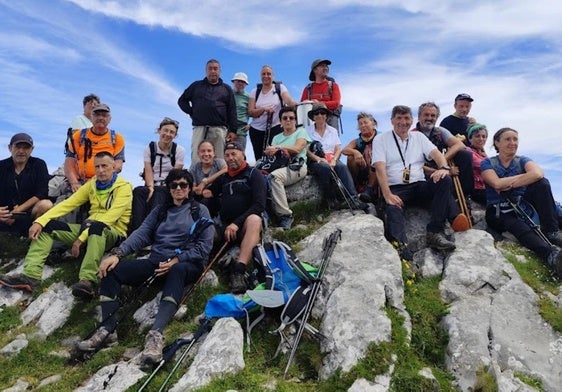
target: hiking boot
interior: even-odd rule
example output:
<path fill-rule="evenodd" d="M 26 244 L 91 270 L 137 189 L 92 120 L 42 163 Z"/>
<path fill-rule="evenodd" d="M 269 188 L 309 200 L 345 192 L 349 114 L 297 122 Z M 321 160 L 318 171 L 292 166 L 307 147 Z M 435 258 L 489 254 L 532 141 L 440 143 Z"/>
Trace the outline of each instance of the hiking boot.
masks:
<path fill-rule="evenodd" d="M 439 233 L 427 232 L 426 237 L 426 242 L 427 246 L 437 250 L 453 250 L 456 248 L 455 244 L 447 239 L 443 233 Z"/>
<path fill-rule="evenodd" d="M 393 244 L 397 250 L 399 257 L 403 260 L 410 262 L 412 262 L 414 258 L 413 255 L 412 251 L 408 248 L 407 244 L 394 242 Z"/>
<path fill-rule="evenodd" d="M 40 286 L 41 282 L 40 280 L 29 277 L 23 274 L 14 274 L 12 275 L 0 275 L 0 285 L 2 285 L 14 289 L 26 291 L 31 293 L 36 290 Z"/>
<path fill-rule="evenodd" d="M 164 337 L 159 331 L 155 330 L 150 330 L 145 338 L 145 344 L 144 349 L 141 356 L 141 366 L 145 367 L 149 367 L 154 365 L 158 363 L 162 360 L 162 355 L 164 344 Z"/>
<path fill-rule="evenodd" d="M 470 223 L 467 216 L 465 214 L 461 213 L 455 217 L 455 218 L 451 224 L 452 229 L 457 232 L 466 231 L 470 228 Z"/>
<path fill-rule="evenodd" d="M 235 271 L 231 273 L 230 280 L 230 284 L 231 292 L 234 294 L 241 294 L 246 292 L 247 288 L 247 282 L 246 278 L 245 273 Z"/>
<path fill-rule="evenodd" d="M 104 346 L 110 346 L 116 344 L 118 339 L 116 330 L 110 334 L 108 330 L 103 326 L 95 331 L 93 335 L 89 338 L 79 342 L 76 344 L 76 348 L 81 351 L 87 352 L 90 351 L 94 351 Z"/>
<path fill-rule="evenodd" d="M 88 301 L 94 298 L 96 294 L 96 289 L 95 285 L 92 281 L 86 280 L 81 280 L 72 286 L 72 295 L 83 300 Z"/>
<path fill-rule="evenodd" d="M 560 279 L 562 279 L 562 250 L 558 248 L 554 248 L 550 253 L 547 258 L 546 262 L 549 267 L 550 267 L 554 274 L 556 276 Z"/>
<path fill-rule="evenodd" d="M 346 207 L 344 207 L 341 205 L 343 204 L 336 199 L 334 198 L 332 199 L 328 199 L 327 202 L 327 208 L 330 210 L 336 211 Z"/>
<path fill-rule="evenodd" d="M 545 235 L 547 238 L 552 244 L 557 246 L 562 247 L 562 233 L 559 231 L 554 232 L 546 233 Z"/>
<path fill-rule="evenodd" d="M 293 216 L 287 215 L 286 216 L 282 216 L 279 218 L 278 227 L 283 228 L 281 229 L 286 230 L 290 229 L 294 220 Z"/>
<path fill-rule="evenodd" d="M 357 197 L 359 196 L 352 196 L 351 199 L 351 204 L 353 209 L 356 210 L 363 210 L 364 212 L 368 212 L 369 208 L 368 204 L 362 201 Z"/>

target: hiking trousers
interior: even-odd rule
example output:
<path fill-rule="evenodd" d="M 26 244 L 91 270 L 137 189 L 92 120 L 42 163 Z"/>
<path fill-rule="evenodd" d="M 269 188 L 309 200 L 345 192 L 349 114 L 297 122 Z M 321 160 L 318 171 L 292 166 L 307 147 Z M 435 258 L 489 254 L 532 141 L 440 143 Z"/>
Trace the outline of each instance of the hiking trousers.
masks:
<path fill-rule="evenodd" d="M 43 229 L 37 240 L 32 241 L 24 262 L 24 267 L 23 271 L 24 275 L 32 278 L 41 280 L 44 264 L 55 240 L 60 241 L 69 246 L 73 244 L 82 232 L 82 225 L 62 222 L 57 220 L 52 220 Z M 122 237 L 119 232 L 103 223 L 92 220 L 89 229 L 89 235 L 86 244 L 86 251 L 80 267 L 79 276 L 79 280 L 88 280 L 94 282 L 98 281 L 97 275 L 99 264 L 104 253 L 113 247 Z"/>
<path fill-rule="evenodd" d="M 401 198 L 405 206 L 414 204 L 423 205 L 430 201 L 430 221 L 426 228 L 428 232 L 439 233 L 443 231 L 446 220 L 456 217 L 459 211 L 453 200 L 451 191 L 452 183 L 451 177 L 447 176 L 435 183 L 432 181 L 419 181 L 408 184 L 400 184 L 390 186 L 391 192 Z M 391 240 L 395 240 L 400 243 L 407 244 L 406 225 L 405 217 L 403 208 L 392 205 L 385 205 L 386 219 L 386 230 Z M 456 207 L 456 211 L 450 211 Z"/>
<path fill-rule="evenodd" d="M 227 126 L 194 126 L 193 130 L 191 148 L 191 164 L 199 163 L 198 150 L 199 143 L 206 139 L 214 145 L 216 158 L 224 158 L 224 149 L 227 133 Z"/>
<path fill-rule="evenodd" d="M 155 186 L 152 196 L 149 201 L 147 200 L 149 189 L 145 186 L 139 186 L 133 189 L 132 211 L 131 220 L 129 226 L 129 233 L 130 233 L 137 229 L 142 223 L 148 214 L 156 207 L 165 203 L 167 196 L 169 193 L 168 189 L 164 186 Z"/>
<path fill-rule="evenodd" d="M 151 254 L 148 259 L 124 260 L 120 261 L 114 269 L 108 273 L 108 275 L 101 280 L 100 287 L 100 300 L 102 308 L 102 319 L 107 321 L 105 325 L 111 331 L 115 326 L 116 317 L 110 317 L 111 315 L 115 316 L 119 303 L 118 298 L 121 292 L 121 285 L 128 285 L 136 287 L 140 286 L 150 278 L 158 267 L 160 262 L 167 261 L 163 257 Z M 165 279 L 164 286 L 162 292 L 161 301 L 167 301 L 179 305 L 183 295 L 184 287 L 191 283 L 195 283 L 202 273 L 204 268 L 202 263 L 181 262 L 183 263 L 177 263 L 171 267 L 167 274 L 157 279 Z"/>
<path fill-rule="evenodd" d="M 288 167 L 285 167 L 274 170 L 270 175 L 270 184 L 273 210 L 276 215 L 280 217 L 283 216 L 292 216 L 292 211 L 289 207 L 287 199 L 285 187 L 296 183 L 304 179 L 307 173 L 307 167 L 303 164 L 298 170 L 294 170 Z"/>
<path fill-rule="evenodd" d="M 317 176 L 324 199 L 333 199 L 337 197 L 339 193 L 337 186 L 332 186 L 334 180 L 331 172 L 331 168 L 329 164 L 325 162 L 310 162 L 309 165 L 310 172 Z M 335 173 L 339 178 L 350 196 L 355 196 L 357 193 L 353 180 L 347 166 L 338 160 L 334 168 Z"/>

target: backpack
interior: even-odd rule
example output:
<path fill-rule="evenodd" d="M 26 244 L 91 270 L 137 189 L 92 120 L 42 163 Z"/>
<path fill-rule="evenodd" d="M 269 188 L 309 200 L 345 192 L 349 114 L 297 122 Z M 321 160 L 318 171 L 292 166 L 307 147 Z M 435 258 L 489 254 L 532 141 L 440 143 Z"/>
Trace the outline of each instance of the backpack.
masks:
<path fill-rule="evenodd" d="M 252 273 L 252 283 L 257 285 L 253 290 L 248 290 L 241 299 L 233 294 L 218 294 L 209 299 L 205 307 L 204 315 L 208 318 L 227 317 L 242 318 L 246 316 L 248 349 L 249 347 L 251 330 L 265 317 L 265 309 L 283 307 L 282 318 L 284 325 L 289 325 L 304 311 L 304 305 L 294 306 L 302 302 L 295 293 L 302 292 L 301 286 L 305 287 L 309 285 L 315 280 L 318 269 L 306 263 L 300 261 L 289 245 L 280 241 L 274 241 L 256 246 L 253 251 L 253 257 L 255 269 Z M 255 312 L 261 309 L 261 313 L 250 325 L 249 321 L 249 313 Z"/>
<path fill-rule="evenodd" d="M 255 168 L 261 171 L 265 175 L 269 174 L 276 170 L 280 168 L 287 167 L 291 163 L 292 159 L 290 155 L 287 150 L 283 149 L 279 149 L 274 155 L 269 155 L 265 154 L 255 163 Z"/>
<path fill-rule="evenodd" d="M 152 140 L 149 144 L 150 156 L 150 164 L 153 169 L 156 161 L 157 155 L 160 159 L 160 169 L 161 171 L 163 157 L 169 157 L 170 159 L 171 166 L 174 167 L 176 162 L 176 157 L 177 143 L 173 142 L 172 143 L 170 151 L 170 154 L 166 155 L 156 152 L 156 142 Z M 142 173 L 140 173 L 140 177 L 144 179 L 145 173 L 144 167 Z"/>
<path fill-rule="evenodd" d="M 285 106 L 284 105 L 282 96 L 281 91 L 281 86 L 282 82 L 280 81 L 274 81 L 273 83 L 275 87 L 275 92 L 277 95 L 280 101 L 281 107 Z M 263 87 L 263 83 L 259 83 L 258 82 L 256 91 L 255 100 L 257 102 L 259 94 L 261 93 Z"/>
<path fill-rule="evenodd" d="M 80 131 L 79 147 L 84 145 L 84 155 L 83 159 L 84 163 L 92 158 L 92 144 L 91 140 L 87 137 L 87 133 L 90 128 L 85 128 Z M 68 128 L 67 133 L 67 138 L 65 142 L 65 155 L 70 152 L 69 147 L 69 141 L 72 146 L 73 153 L 77 155 L 78 151 L 74 144 L 74 140 L 73 135 L 74 133 L 72 128 Z M 112 145 L 115 147 L 116 143 L 116 133 L 114 129 L 110 129 L 110 137 Z"/>
<path fill-rule="evenodd" d="M 343 134 L 343 128 L 341 125 L 341 114 L 343 107 L 341 103 L 336 109 L 332 110 L 332 114 L 328 116 L 328 125 L 333 127 L 339 131 Z M 335 81 L 335 79 L 331 77 L 327 77 L 328 83 L 328 94 L 331 100 L 332 99 L 333 93 L 333 84 Z M 310 100 L 312 95 L 313 81 L 306 86 L 307 92 L 307 99 Z"/>

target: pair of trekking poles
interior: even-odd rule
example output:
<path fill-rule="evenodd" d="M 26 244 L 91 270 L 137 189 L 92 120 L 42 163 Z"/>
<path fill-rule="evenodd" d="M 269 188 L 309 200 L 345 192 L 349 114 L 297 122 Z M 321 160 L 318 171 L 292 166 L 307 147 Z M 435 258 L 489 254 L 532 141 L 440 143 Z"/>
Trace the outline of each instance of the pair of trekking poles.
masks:
<path fill-rule="evenodd" d="M 469 228 L 472 228 L 473 224 L 472 223 L 471 211 L 466 200 L 461 184 L 460 179 L 458 175 L 453 175 L 455 176 L 451 176 L 453 181 L 454 187 L 461 213 L 467 217 L 468 221 Z M 448 164 L 451 168 L 455 165 L 452 160 L 448 160 Z"/>

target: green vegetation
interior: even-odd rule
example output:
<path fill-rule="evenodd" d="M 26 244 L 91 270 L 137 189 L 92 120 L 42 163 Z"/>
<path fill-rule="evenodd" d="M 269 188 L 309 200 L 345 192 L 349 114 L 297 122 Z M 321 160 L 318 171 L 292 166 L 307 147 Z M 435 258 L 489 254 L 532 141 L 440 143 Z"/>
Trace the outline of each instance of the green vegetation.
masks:
<path fill-rule="evenodd" d="M 495 379 L 489 371 L 488 367 L 484 367 L 476 370 L 477 380 L 474 386 L 474 392 L 498 392 L 498 387 Z"/>

